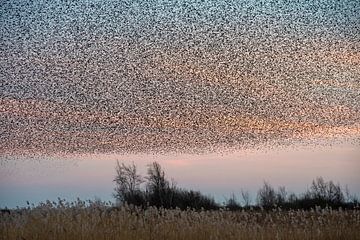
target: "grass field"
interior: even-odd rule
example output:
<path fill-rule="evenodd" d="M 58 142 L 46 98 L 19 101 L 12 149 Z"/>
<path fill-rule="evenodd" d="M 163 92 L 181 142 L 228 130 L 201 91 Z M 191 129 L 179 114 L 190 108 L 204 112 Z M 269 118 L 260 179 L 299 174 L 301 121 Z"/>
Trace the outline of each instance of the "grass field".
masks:
<path fill-rule="evenodd" d="M 360 210 L 346 210 L 317 209 L 309 211 L 284 211 L 280 209 L 269 211 L 254 210 L 238 211 L 217 210 L 211 211 L 195 211 L 190 209 L 186 211 L 159 209 L 150 207 L 146 210 L 126 206 L 115 208 L 105 204 L 91 204 L 85 206 L 85 202 L 69 203 L 60 202 L 58 203 L 47 202 L 36 207 L 7 211 L 3 210 L 0 220 L 0 240 L 35 239 L 69 239 L 92 239 L 96 240 L 107 239 L 142 239 L 146 240 L 175 239 L 193 240 L 202 239 L 313 239 L 360 239 Z"/>

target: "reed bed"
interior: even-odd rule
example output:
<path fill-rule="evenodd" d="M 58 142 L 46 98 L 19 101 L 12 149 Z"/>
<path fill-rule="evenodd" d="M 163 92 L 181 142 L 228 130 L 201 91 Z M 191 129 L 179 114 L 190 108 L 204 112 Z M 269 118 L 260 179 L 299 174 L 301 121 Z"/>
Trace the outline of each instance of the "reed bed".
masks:
<path fill-rule="evenodd" d="M 189 209 L 184 211 L 177 209 L 160 209 L 153 207 L 143 209 L 125 205 L 121 207 L 112 207 L 108 204 L 87 204 L 81 201 L 75 203 L 49 202 L 40 205 L 16 210 L 2 211 L 0 221 L 0 240 L 38 239 L 70 240 L 74 239 L 99 240 L 103 239 L 112 240 L 120 239 L 129 240 L 162 240 L 175 239 L 179 240 L 238 239 L 338 239 L 360 239 L 360 209 L 347 210 L 317 209 L 309 211 L 298 210 L 294 211 L 285 211 L 278 209 L 269 211 L 261 210 L 256 210 L 229 211 L 225 209 L 208 211 L 197 211 Z"/>

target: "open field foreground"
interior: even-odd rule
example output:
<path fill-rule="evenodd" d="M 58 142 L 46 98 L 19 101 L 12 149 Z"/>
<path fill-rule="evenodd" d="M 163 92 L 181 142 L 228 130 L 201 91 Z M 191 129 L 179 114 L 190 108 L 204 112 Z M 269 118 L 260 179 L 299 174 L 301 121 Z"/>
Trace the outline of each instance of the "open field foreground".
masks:
<path fill-rule="evenodd" d="M 233 212 L 224 210 L 209 211 L 177 210 L 156 209 L 151 207 L 146 210 L 127 207 L 116 208 L 103 205 L 93 205 L 85 207 L 84 203 L 71 204 L 53 203 L 49 202 L 40 206 L 19 210 L 2 210 L 0 221 L 0 240 L 27 239 L 65 239 L 69 240 L 74 239 L 144 239 L 148 240 L 155 239 L 259 239 L 360 239 L 360 210 L 344 210 L 318 209 L 310 211 L 283 211 L 279 209 L 270 211 L 260 211 L 250 210 Z"/>

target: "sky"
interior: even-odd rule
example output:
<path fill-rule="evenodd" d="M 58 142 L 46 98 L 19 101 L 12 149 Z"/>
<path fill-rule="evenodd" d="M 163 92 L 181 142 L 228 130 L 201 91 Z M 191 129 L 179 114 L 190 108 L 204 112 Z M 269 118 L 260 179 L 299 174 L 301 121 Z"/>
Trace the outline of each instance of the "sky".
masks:
<path fill-rule="evenodd" d="M 141 176 L 146 176 L 146 166 L 156 160 L 161 165 L 165 172 L 167 180 L 174 180 L 178 187 L 197 190 L 215 198 L 220 204 L 234 194 L 241 203 L 241 191 L 248 191 L 251 197 L 252 203 L 256 203 L 256 193 L 266 180 L 276 189 L 281 186 L 285 186 L 288 193 L 303 194 L 310 186 L 313 179 L 321 176 L 327 181 L 333 180 L 345 189 L 346 185 L 351 193 L 360 196 L 360 177 L 359 172 L 360 166 L 358 149 L 350 145 L 333 146 L 313 148 L 308 146 L 298 147 L 292 150 L 288 147 L 276 150 L 271 149 L 263 150 L 249 150 L 238 152 L 233 152 L 198 154 L 168 154 L 160 155 L 138 154 L 96 154 L 46 158 L 12 158 L 0 167 L 0 207 L 6 207 L 27 206 L 27 201 L 35 204 L 46 200 L 57 201 L 58 197 L 74 202 L 77 198 L 84 199 L 110 201 L 115 202 L 113 196 L 116 161 L 127 164 L 135 163 Z"/>
<path fill-rule="evenodd" d="M 18 164 L 16 158 L 40 162 L 39 168 L 79 156 L 116 155 L 127 157 L 140 154 L 156 155 L 191 154 L 190 161 L 196 165 L 199 155 L 220 154 L 225 152 L 242 153 L 250 149 L 257 149 L 260 160 L 261 151 L 288 148 L 291 153 L 301 146 L 313 148 L 335 149 L 340 154 L 342 148 L 330 146 L 349 146 L 355 151 L 359 150 L 360 130 L 360 2 L 351 0 L 337 1 L 229 1 L 201 0 L 185 1 L 101 1 L 91 0 L 69 1 L 2 1 L 0 8 L 0 155 L 2 170 Z M 359 169 L 354 154 L 350 170 Z M 319 160 L 312 156 L 314 166 L 326 158 L 318 156 Z M 2 177 L 10 186 L 13 178 L 8 175 Z M 240 166 L 244 158 L 231 158 Z M 0 192 L 2 196 L 10 191 L 8 186 Z M 347 156 L 333 153 L 340 161 Z M 49 191 L 49 186 L 43 189 L 44 199 Z M 18 176 L 18 167 L 14 167 L 13 176 Z M 281 160 L 291 162 L 292 155 Z M 45 184 L 51 179 L 42 178 L 41 182 Z M 35 182 L 30 186 L 41 187 L 40 183 Z M 219 160 L 218 166 L 228 165 Z M 264 162 L 260 166 L 276 164 Z M 303 185 L 312 180 L 303 179 Z M 275 169 L 268 172 L 277 175 Z M 303 166 L 309 165 L 305 158 Z M 352 180 L 346 184 L 356 184 Z"/>

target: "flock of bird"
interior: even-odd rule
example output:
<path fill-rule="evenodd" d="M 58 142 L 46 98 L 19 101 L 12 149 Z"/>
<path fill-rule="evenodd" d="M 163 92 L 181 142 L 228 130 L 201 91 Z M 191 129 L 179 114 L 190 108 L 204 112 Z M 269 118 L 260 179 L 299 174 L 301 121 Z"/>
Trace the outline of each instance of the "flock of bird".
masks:
<path fill-rule="evenodd" d="M 13 1 L 2 1 L 0 8 L 0 132 L 0 155 L 33 154 L 59 154 L 108 152 L 127 153 L 146 152 L 151 153 L 220 151 L 224 149 L 239 149 L 266 146 L 278 146 L 301 143 L 309 144 L 328 143 L 337 140 L 360 144 L 360 3 L 356 1 L 317 1 L 313 2 L 269 1 L 221 1 L 209 0 L 175 1 L 111 1 L 82 0 L 78 1 Z"/>

